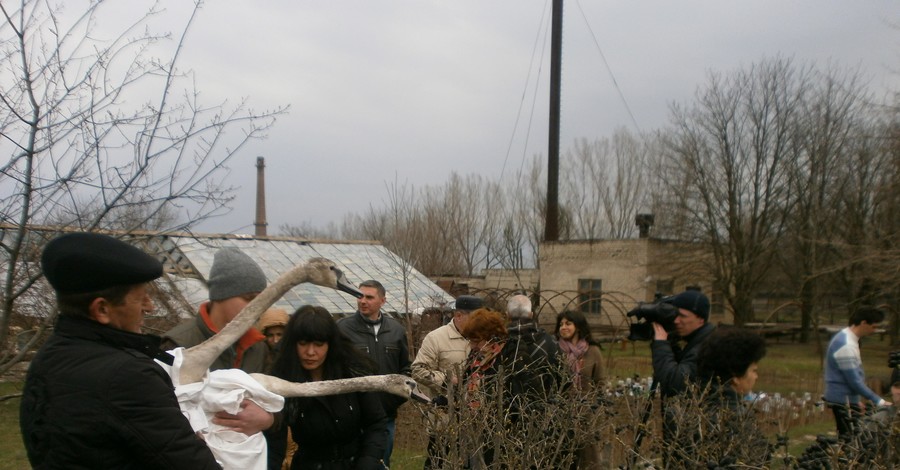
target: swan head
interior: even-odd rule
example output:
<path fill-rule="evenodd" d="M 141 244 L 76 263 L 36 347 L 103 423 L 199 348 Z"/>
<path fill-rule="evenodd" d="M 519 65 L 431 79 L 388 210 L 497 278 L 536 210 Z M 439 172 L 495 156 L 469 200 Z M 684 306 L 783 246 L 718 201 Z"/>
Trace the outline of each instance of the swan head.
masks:
<path fill-rule="evenodd" d="M 410 393 L 409 397 L 414 400 L 421 403 L 431 403 L 431 398 L 420 390 L 417 383 L 413 379 L 409 378 L 407 380 L 407 386 L 410 387 Z"/>
<path fill-rule="evenodd" d="M 431 398 L 420 390 L 416 381 L 410 377 L 398 374 L 392 374 L 383 376 L 386 380 L 383 390 L 385 392 L 411 399 L 423 403 L 430 403 Z"/>
<path fill-rule="evenodd" d="M 308 282 L 321 286 L 335 289 L 349 294 L 358 299 L 364 296 L 354 285 L 349 282 L 344 274 L 332 261 L 322 258 L 312 258 L 307 263 L 307 268 Z"/>

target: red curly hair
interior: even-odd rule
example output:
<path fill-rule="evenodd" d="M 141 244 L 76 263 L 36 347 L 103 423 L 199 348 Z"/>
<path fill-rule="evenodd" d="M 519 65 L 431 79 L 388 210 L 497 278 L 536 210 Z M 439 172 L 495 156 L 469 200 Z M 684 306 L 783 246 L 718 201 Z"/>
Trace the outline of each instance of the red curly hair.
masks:
<path fill-rule="evenodd" d="M 465 338 L 471 341 L 490 340 L 497 338 L 506 338 L 507 334 L 506 321 L 502 314 L 485 308 L 481 308 L 476 310 L 470 314 L 465 326 L 461 332 Z"/>

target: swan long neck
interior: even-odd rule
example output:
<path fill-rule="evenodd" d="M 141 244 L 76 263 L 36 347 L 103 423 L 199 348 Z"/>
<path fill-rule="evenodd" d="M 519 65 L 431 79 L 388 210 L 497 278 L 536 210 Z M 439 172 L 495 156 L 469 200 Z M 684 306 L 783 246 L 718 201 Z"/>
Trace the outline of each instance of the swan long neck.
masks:
<path fill-rule="evenodd" d="M 408 378 L 404 376 L 395 377 L 391 375 L 368 376 L 344 379 L 298 383 L 291 382 L 272 376 L 254 373 L 249 375 L 269 391 L 287 398 L 292 397 L 312 397 L 359 392 L 385 392 L 409 398 L 412 390 L 394 386 L 394 382 L 402 383 Z"/>
<path fill-rule="evenodd" d="M 207 370 L 218 357 L 233 344 L 239 340 L 258 320 L 261 315 L 289 290 L 293 287 L 309 280 L 309 268 L 307 264 L 300 264 L 281 276 L 267 287 L 221 330 L 217 334 L 200 344 L 184 351 L 184 360 L 180 370 L 180 383 L 185 384 L 199 382 Z"/>

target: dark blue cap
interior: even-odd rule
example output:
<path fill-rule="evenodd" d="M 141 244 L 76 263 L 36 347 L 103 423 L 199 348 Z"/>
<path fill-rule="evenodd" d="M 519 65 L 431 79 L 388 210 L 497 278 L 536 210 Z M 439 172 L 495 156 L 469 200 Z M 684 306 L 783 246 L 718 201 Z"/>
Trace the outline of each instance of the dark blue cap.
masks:
<path fill-rule="evenodd" d="M 698 290 L 687 290 L 663 301 L 681 309 L 685 309 L 708 321 L 710 309 L 710 302 L 708 298 Z"/>

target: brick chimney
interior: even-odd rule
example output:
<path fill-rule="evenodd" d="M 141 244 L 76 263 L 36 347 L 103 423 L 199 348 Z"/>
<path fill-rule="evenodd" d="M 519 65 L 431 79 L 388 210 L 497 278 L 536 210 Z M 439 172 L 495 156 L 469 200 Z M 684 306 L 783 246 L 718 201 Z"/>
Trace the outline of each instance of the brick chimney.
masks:
<path fill-rule="evenodd" d="M 256 205 L 255 234 L 257 236 L 267 236 L 267 230 L 265 194 L 265 178 L 264 167 L 265 169 L 264 157 L 259 156 L 257 159 L 256 165 L 257 171 L 257 182 Z"/>
<path fill-rule="evenodd" d="M 635 222 L 639 229 L 639 238 L 649 238 L 650 229 L 654 223 L 654 218 L 653 214 L 636 214 Z"/>

